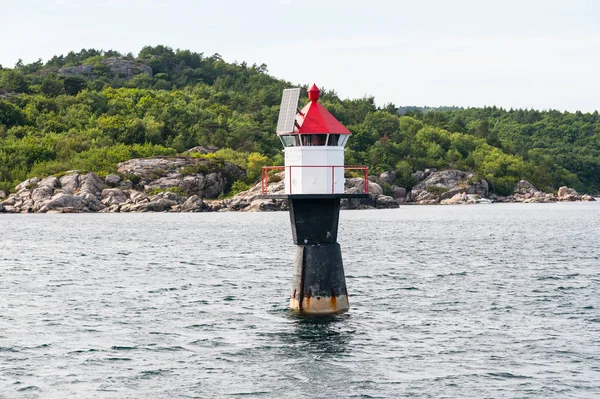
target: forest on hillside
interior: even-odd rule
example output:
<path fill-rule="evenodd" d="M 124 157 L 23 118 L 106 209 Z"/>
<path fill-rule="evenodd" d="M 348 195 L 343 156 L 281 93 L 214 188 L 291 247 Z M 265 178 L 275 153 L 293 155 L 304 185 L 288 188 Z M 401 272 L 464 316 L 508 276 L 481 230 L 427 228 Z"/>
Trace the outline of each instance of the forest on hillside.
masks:
<path fill-rule="evenodd" d="M 275 131 L 282 89 L 295 85 L 269 75 L 266 65 L 225 62 L 219 54 L 210 55 L 160 46 L 145 46 L 137 55 L 89 49 L 27 64 L 20 61 L 12 68 L 0 68 L 0 190 L 8 191 L 27 177 L 54 174 L 75 169 L 95 172 L 102 176 L 115 171 L 117 163 L 131 158 L 180 154 L 195 146 L 215 146 L 221 150 L 208 156 L 230 161 L 248 170 L 247 180 L 234 185 L 238 190 L 257 180 L 262 164 L 283 164 L 282 148 Z M 464 109 L 452 107 L 435 108 L 399 107 L 391 103 L 377 108 L 374 98 L 341 99 L 333 90 L 324 90 L 320 101 L 353 133 L 346 152 L 346 164 L 367 164 L 375 174 L 388 170 L 397 170 L 397 185 L 409 188 L 414 184 L 413 172 L 427 168 L 453 168 L 475 172 L 478 177 L 487 179 L 498 194 L 509 194 L 518 180 L 527 179 L 542 190 L 552 191 L 563 185 L 585 192 L 600 194 L 600 115 L 592 113 L 505 109 L 493 107 Z M 119 63 L 133 66 L 134 74 L 120 72 Z M 300 102 L 307 101 L 305 85 Z"/>

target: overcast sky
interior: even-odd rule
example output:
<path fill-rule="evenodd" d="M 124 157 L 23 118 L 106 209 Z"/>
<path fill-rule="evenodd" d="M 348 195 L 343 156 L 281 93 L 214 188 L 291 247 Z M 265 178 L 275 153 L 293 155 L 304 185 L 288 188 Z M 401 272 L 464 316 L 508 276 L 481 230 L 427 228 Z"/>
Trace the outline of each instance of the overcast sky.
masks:
<path fill-rule="evenodd" d="M 84 48 L 110 49 L 137 54 L 143 46 L 161 44 L 207 54 L 219 53 L 228 62 L 266 63 L 270 74 L 297 84 L 312 84 L 335 90 L 342 98 L 374 95 L 378 106 L 390 102 L 398 105 L 447 105 L 470 106 L 498 105 L 502 107 L 593 111 L 600 109 L 600 1 L 588 0 L 508 0 L 496 1 L 470 0 L 357 1 L 353 0 L 221 0 L 0 0 L 0 64 L 11 68 L 20 57 L 27 63 Z"/>

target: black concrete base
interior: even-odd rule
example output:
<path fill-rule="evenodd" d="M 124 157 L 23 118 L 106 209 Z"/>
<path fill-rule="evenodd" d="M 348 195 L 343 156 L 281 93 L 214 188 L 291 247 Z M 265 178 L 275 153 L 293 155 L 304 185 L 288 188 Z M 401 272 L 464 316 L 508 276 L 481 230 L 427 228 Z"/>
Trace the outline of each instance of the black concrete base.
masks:
<path fill-rule="evenodd" d="M 296 245 L 332 244 L 337 242 L 337 237 L 340 207 L 340 198 L 290 198 L 288 202 L 292 229 L 293 240 Z"/>
<path fill-rule="evenodd" d="M 293 288 L 290 300 L 290 307 L 303 313 L 310 314 L 329 314 L 341 312 L 347 310 L 349 306 L 340 246 L 336 243 L 321 245 L 297 246 L 297 250 L 294 268 Z"/>
<path fill-rule="evenodd" d="M 326 314 L 337 313 L 348 309 L 348 299 L 342 260 L 341 249 L 337 241 L 340 204 L 340 198 L 315 198 L 297 197 L 289 199 L 289 208 L 294 242 L 297 246 L 292 294 L 290 300 L 290 307 L 303 313 L 310 314 Z"/>

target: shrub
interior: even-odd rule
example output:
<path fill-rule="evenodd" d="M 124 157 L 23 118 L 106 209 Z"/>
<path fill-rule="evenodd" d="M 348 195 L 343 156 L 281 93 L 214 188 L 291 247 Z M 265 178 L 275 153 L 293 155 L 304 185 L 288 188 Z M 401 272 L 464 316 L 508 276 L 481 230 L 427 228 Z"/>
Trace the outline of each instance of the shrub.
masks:
<path fill-rule="evenodd" d="M 446 188 L 437 186 L 429 186 L 428 188 L 427 186 L 427 191 L 438 196 L 448 191 Z"/>
<path fill-rule="evenodd" d="M 179 195 L 179 196 L 184 198 L 188 197 L 188 193 L 187 193 L 179 187 L 175 186 L 164 189 L 158 187 L 151 190 L 150 190 L 148 194 L 149 196 L 156 195 L 162 192 L 170 192 Z"/>
<path fill-rule="evenodd" d="M 381 185 L 383 192 L 383 194 L 389 196 L 393 196 L 393 192 L 390 184 L 386 182 L 382 182 Z"/>
<path fill-rule="evenodd" d="M 122 179 L 131 181 L 134 186 L 134 187 L 138 185 L 141 180 L 140 176 L 133 174 L 119 174 Z"/>
<path fill-rule="evenodd" d="M 275 183 L 279 182 L 283 180 L 283 174 L 281 174 L 281 171 L 276 170 L 272 170 L 268 172 L 268 179 L 269 183 Z"/>
<path fill-rule="evenodd" d="M 179 173 L 183 175 L 206 174 L 221 171 L 224 167 L 224 163 L 222 160 L 214 158 L 208 158 L 191 165 L 182 168 Z"/>
<path fill-rule="evenodd" d="M 395 182 L 398 186 L 403 187 L 409 190 L 417 183 L 412 173 L 411 165 L 407 161 L 403 160 L 398 162 L 395 167 L 396 175 L 397 176 Z"/>
<path fill-rule="evenodd" d="M 251 186 L 243 181 L 237 180 L 232 185 L 229 194 L 233 196 L 241 192 L 248 190 Z"/>

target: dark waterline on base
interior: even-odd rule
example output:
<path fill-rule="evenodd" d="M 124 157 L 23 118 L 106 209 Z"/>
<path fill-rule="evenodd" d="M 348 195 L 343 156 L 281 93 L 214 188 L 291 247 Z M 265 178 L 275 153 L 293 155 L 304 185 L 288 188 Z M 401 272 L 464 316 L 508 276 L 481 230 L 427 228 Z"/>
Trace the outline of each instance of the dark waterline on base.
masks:
<path fill-rule="evenodd" d="M 288 311 L 295 250 L 286 213 L 19 215 L 0 215 L 0 398 L 95 397 L 103 398 L 176 397 L 204 398 L 236 396 L 273 398 L 310 397 L 394 398 L 399 397 L 600 397 L 600 203 L 405 207 L 395 210 L 341 212 L 338 241 L 342 247 L 351 311 L 328 317 L 300 317 Z"/>

